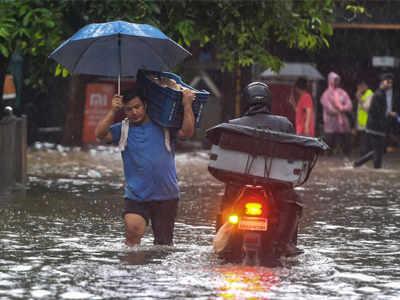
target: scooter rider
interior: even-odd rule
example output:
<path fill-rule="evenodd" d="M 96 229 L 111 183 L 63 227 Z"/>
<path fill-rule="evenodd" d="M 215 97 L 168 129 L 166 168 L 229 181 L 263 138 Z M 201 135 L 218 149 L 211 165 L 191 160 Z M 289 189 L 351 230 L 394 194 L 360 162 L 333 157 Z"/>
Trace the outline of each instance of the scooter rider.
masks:
<path fill-rule="evenodd" d="M 231 124 L 241 125 L 261 129 L 267 129 L 280 132 L 295 134 L 297 133 L 292 123 L 285 117 L 274 115 L 271 114 L 272 95 L 267 84 L 260 82 L 253 82 L 248 84 L 244 91 L 244 96 L 248 103 L 248 108 L 242 117 L 228 121 Z M 296 255 L 301 252 L 293 243 L 295 236 L 302 209 L 302 204 L 300 198 L 294 190 L 292 184 L 287 183 L 268 183 L 269 187 L 272 188 L 273 195 L 278 203 L 280 210 L 280 220 L 278 230 L 278 246 L 282 254 L 288 256 Z M 223 210 L 233 204 L 231 199 L 236 199 L 240 191 L 241 187 L 232 183 L 225 184 L 225 191 L 220 208 Z"/>

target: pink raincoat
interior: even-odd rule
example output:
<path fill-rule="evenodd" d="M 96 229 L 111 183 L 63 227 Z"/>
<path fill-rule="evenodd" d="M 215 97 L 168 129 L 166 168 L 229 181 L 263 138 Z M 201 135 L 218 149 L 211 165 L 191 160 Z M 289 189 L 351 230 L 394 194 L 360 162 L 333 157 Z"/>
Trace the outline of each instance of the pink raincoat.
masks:
<path fill-rule="evenodd" d="M 334 87 L 334 82 L 335 78 L 340 78 L 339 75 L 331 71 L 328 75 L 328 88 L 324 92 L 321 97 L 320 101 L 323 107 L 324 133 L 340 133 L 351 132 L 350 123 L 348 117 L 346 113 L 352 111 L 352 103 L 347 93 L 343 89 Z"/>

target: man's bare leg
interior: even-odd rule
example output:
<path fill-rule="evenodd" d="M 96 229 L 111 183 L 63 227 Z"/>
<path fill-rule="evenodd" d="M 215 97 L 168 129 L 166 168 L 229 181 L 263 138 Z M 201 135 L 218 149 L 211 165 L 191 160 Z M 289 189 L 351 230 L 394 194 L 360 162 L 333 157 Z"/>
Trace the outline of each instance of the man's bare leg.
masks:
<path fill-rule="evenodd" d="M 126 241 L 126 245 L 129 246 L 133 246 L 139 244 L 147 226 L 146 221 L 143 217 L 137 214 L 130 213 L 126 213 L 128 214 L 125 214 L 125 221 Z"/>

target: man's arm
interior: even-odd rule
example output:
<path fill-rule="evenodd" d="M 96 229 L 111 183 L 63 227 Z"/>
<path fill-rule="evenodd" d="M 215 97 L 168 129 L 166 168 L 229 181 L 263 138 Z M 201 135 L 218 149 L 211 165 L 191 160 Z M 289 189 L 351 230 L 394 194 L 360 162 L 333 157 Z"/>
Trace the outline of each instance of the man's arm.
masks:
<path fill-rule="evenodd" d="M 305 122 L 304 133 L 309 136 L 310 134 L 310 129 L 309 131 L 310 125 L 312 114 L 312 109 L 310 108 L 305 108 L 306 117 L 305 118 Z"/>
<path fill-rule="evenodd" d="M 332 103 L 332 101 L 331 96 L 326 90 L 321 97 L 320 101 L 323 107 L 323 109 L 327 114 L 332 115 L 338 115 L 339 111 L 338 110 Z"/>
<path fill-rule="evenodd" d="M 368 111 L 369 108 L 371 103 L 373 94 L 371 92 L 371 94 L 367 96 L 364 102 L 361 102 L 362 106 L 364 109 L 364 110 Z"/>
<path fill-rule="evenodd" d="M 342 89 L 342 94 L 344 101 L 343 108 L 342 106 L 341 112 L 348 112 L 352 111 L 353 106 L 350 98 L 347 93 L 343 90 Z"/>
<path fill-rule="evenodd" d="M 123 107 L 122 101 L 122 97 L 118 95 L 114 95 L 112 99 L 112 105 L 111 109 L 106 115 L 97 125 L 95 130 L 95 134 L 96 138 L 102 142 L 107 143 L 111 142 L 112 140 L 112 136 L 109 129 L 112 124 L 113 124 L 116 113 Z"/>
<path fill-rule="evenodd" d="M 194 92 L 189 89 L 187 89 L 182 92 L 183 93 L 182 100 L 182 104 L 184 108 L 184 113 L 182 125 L 178 132 L 178 137 L 183 139 L 192 137 L 194 133 L 195 130 L 194 125 L 194 116 L 192 108 L 192 104 L 195 96 Z"/>

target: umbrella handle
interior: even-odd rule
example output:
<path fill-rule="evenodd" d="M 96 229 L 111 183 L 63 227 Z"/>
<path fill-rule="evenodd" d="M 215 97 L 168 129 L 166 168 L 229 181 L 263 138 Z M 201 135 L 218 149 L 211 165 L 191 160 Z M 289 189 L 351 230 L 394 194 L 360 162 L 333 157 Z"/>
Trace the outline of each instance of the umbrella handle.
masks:
<path fill-rule="evenodd" d="M 120 95 L 120 73 L 118 76 L 118 95 Z"/>

